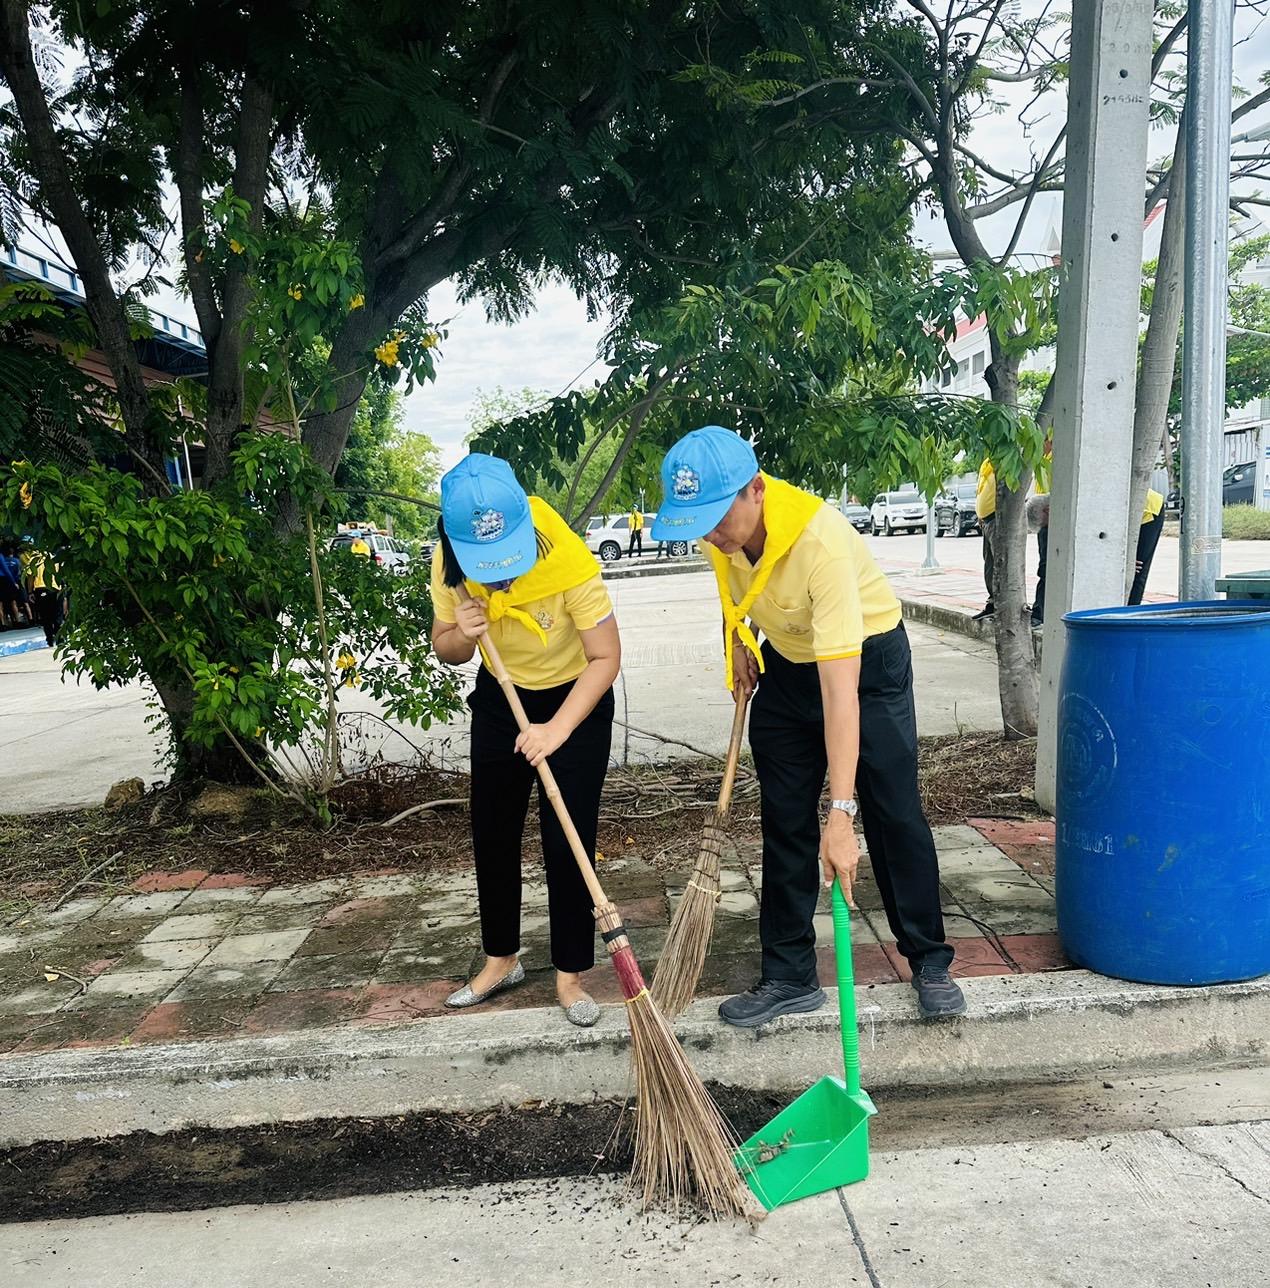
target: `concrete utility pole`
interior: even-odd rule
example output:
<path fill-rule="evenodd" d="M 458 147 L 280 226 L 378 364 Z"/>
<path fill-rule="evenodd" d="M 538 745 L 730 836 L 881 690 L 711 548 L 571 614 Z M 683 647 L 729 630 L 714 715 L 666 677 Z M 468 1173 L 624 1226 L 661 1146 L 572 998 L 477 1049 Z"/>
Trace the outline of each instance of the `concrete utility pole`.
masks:
<path fill-rule="evenodd" d="M 1062 237 L 1062 284 L 1055 379 L 1054 454 L 1036 781 L 1037 800 L 1045 809 L 1054 809 L 1057 760 L 1058 687 L 1065 650 L 1064 614 L 1070 610 L 1122 604 L 1130 517 L 1128 511 L 1142 257 L 1142 202 L 1145 185 L 1152 43 L 1152 0 L 1088 0 L 1073 6 L 1066 171 Z"/>
<path fill-rule="evenodd" d="M 1233 39 L 1233 0 L 1188 0 L 1186 142 L 1188 168 L 1183 310 L 1185 321 L 1182 367 L 1181 483 L 1183 502 L 1179 595 L 1183 601 L 1214 599 L 1221 563 L 1222 509 L 1222 442 L 1225 417 L 1226 342 Z"/>

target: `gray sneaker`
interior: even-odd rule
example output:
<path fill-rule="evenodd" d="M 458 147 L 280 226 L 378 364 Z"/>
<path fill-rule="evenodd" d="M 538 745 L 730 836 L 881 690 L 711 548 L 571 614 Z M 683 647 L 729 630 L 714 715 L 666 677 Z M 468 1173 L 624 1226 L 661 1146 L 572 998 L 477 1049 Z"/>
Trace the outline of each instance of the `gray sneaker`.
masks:
<path fill-rule="evenodd" d="M 811 1012 L 820 1008 L 827 999 L 823 989 L 790 981 L 760 980 L 752 988 L 725 1001 L 719 1007 L 719 1016 L 728 1023 L 740 1027 L 757 1027 L 786 1014 Z"/>
<path fill-rule="evenodd" d="M 947 967 L 931 964 L 924 964 L 915 969 L 912 980 L 912 987 L 916 990 L 919 1010 L 924 1019 L 965 1015 L 967 1008 L 965 998 L 959 986 L 952 979 Z"/>

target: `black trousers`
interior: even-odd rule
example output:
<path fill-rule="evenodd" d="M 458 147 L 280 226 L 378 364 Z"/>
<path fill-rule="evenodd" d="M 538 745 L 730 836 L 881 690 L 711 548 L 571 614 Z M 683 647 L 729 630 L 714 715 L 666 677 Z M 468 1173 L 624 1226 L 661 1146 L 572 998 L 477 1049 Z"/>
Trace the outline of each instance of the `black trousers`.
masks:
<path fill-rule="evenodd" d="M 628 542 L 628 558 L 631 554 L 637 545 L 641 556 L 643 552 L 642 529 L 632 529 L 630 535 Z"/>
<path fill-rule="evenodd" d="M 519 730 L 495 678 L 482 666 L 468 704 L 472 711 L 470 807 L 483 947 L 489 956 L 506 957 L 519 952 L 522 884 L 521 845 L 531 792 L 538 779 L 537 772 L 514 747 Z M 592 902 L 555 812 L 539 787 L 539 821 L 548 890 L 551 960 L 557 970 L 578 973 L 594 966 L 595 925 Z M 568 810 L 588 854 L 594 852 L 601 792 L 608 765 L 615 700 L 610 689 L 549 762 Z M 550 721 L 572 689 L 572 683 L 545 690 L 517 689 L 531 723 Z"/>
<path fill-rule="evenodd" d="M 64 620 L 62 594 L 60 590 L 39 588 L 32 593 L 37 619 L 42 627 L 48 644 L 55 645 L 57 634 Z"/>
<path fill-rule="evenodd" d="M 766 641 L 763 646 L 765 668 L 751 707 L 750 740 L 761 790 L 763 881 L 760 921 L 764 978 L 815 985 L 817 979 L 813 921 L 820 889 L 820 801 L 827 771 L 823 711 L 816 663 L 790 663 Z M 920 802 L 917 772 L 917 741 L 910 649 L 902 623 L 887 634 L 870 638 L 863 649 L 860 682 L 860 750 L 856 787 L 866 842 L 877 885 L 900 952 L 913 964 L 949 965 L 954 949 L 945 941 L 935 845 Z"/>
<path fill-rule="evenodd" d="M 1157 516 L 1140 526 L 1135 557 L 1141 568 L 1136 572 L 1128 600 L 1128 605 L 1141 605 L 1152 561 L 1164 526 L 1165 518 L 1163 510 Z"/>
<path fill-rule="evenodd" d="M 990 609 L 994 608 L 994 594 L 995 566 L 993 542 L 995 535 L 995 515 L 981 519 L 983 554 L 984 578 L 987 594 L 987 602 L 986 607 Z"/>
<path fill-rule="evenodd" d="M 1039 529 L 1037 534 L 1039 555 L 1038 560 L 1038 582 L 1033 601 L 1031 617 L 1032 623 L 1036 625 L 1042 624 L 1044 620 L 1045 589 L 1047 566 L 1048 536 L 1048 526 L 1044 526 Z"/>

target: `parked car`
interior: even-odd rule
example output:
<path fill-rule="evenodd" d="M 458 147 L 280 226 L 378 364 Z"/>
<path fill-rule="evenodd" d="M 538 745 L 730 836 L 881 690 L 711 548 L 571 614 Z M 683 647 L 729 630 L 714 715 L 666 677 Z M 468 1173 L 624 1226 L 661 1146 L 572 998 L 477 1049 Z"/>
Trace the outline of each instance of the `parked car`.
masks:
<path fill-rule="evenodd" d="M 351 530 L 337 534 L 332 540 L 330 546 L 332 550 L 347 549 L 359 535 L 370 547 L 372 561 L 377 565 L 403 576 L 409 571 L 412 559 L 409 549 L 403 542 L 383 534 L 362 532 Z"/>
<path fill-rule="evenodd" d="M 870 533 L 872 529 L 872 518 L 869 509 L 856 503 L 848 503 L 842 507 L 842 512 L 854 528 L 862 534 Z"/>
<path fill-rule="evenodd" d="M 1256 461 L 1232 465 L 1224 471 L 1222 483 L 1222 503 L 1227 506 L 1245 504 L 1250 505 L 1255 503 Z"/>
<path fill-rule="evenodd" d="M 905 491 L 880 493 L 875 499 L 871 511 L 871 530 L 874 536 L 880 533 L 890 536 L 899 531 L 925 531 L 928 516 L 926 503 L 914 489 Z"/>
<path fill-rule="evenodd" d="M 957 483 L 953 488 L 941 492 L 936 498 L 934 504 L 934 515 L 935 533 L 937 537 L 950 532 L 955 538 L 981 531 L 981 523 L 976 512 L 976 484 L 972 482 Z"/>
<path fill-rule="evenodd" d="M 604 563 L 615 562 L 626 554 L 630 544 L 629 512 L 620 515 L 594 516 L 589 520 L 584 539 L 589 549 Z M 658 544 L 651 541 L 649 534 L 655 517 L 655 513 L 644 513 L 645 520 L 643 546 L 646 551 Z M 689 543 L 685 541 L 668 542 L 670 555 L 686 555 L 689 551 Z"/>

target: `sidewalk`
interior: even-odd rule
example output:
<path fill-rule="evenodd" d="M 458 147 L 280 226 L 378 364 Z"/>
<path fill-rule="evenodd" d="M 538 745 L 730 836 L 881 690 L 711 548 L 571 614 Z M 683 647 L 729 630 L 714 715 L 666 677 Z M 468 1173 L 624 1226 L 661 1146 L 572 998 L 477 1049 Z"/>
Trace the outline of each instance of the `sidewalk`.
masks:
<path fill-rule="evenodd" d="M 478 953 L 474 879 L 470 873 L 433 878 L 386 871 L 295 886 L 266 886 L 244 876 L 191 872 L 150 874 L 135 881 L 132 894 L 73 899 L 61 907 L 36 909 L 0 927 L 0 1051 L 21 1055 L 85 1047 L 108 1047 L 404 1022 L 445 1013 L 455 1017 L 556 1005 L 548 956 L 545 884 L 527 872 L 521 933 L 528 983 L 471 1012 L 444 1012 L 443 999 L 463 982 Z M 1058 947 L 1052 897 L 1053 825 L 978 821 L 975 826 L 937 827 L 947 930 L 957 949 L 954 973 L 962 977 L 1036 973 L 1069 968 Z M 728 859 L 714 938 L 699 993 L 720 997 L 748 987 L 759 974 L 757 919 L 761 873 L 756 846 Z M 661 874 L 637 858 L 602 862 L 600 877 L 622 911 L 645 973 L 650 978 L 686 873 Z M 852 928 L 857 985 L 866 986 L 908 980 L 908 966 L 896 950 L 871 873 L 859 882 Z M 833 980 L 832 932 L 827 897 L 816 922 L 821 979 Z M 599 1002 L 620 1002 L 616 981 L 601 952 L 587 985 Z"/>

